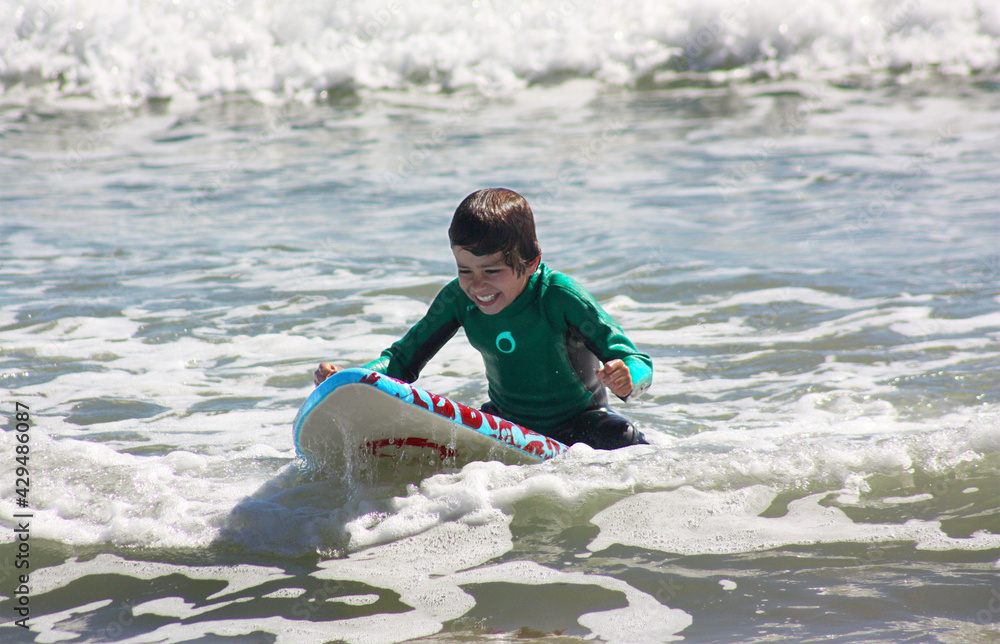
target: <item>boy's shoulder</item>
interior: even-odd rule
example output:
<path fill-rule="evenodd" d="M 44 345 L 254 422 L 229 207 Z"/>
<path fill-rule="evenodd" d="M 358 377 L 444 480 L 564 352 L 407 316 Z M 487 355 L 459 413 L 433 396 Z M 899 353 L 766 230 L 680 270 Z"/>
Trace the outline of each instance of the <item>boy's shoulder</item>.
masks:
<path fill-rule="evenodd" d="M 541 278 L 547 286 L 554 286 L 561 289 L 579 290 L 587 293 L 586 289 L 574 278 L 562 272 L 555 270 L 544 264 L 540 264 L 540 268 Z"/>
<path fill-rule="evenodd" d="M 592 301 L 594 296 L 574 278 L 566 274 L 552 269 L 542 263 L 540 268 L 541 272 L 540 278 L 543 288 L 542 297 L 547 298 L 566 298 L 580 300 Z"/>

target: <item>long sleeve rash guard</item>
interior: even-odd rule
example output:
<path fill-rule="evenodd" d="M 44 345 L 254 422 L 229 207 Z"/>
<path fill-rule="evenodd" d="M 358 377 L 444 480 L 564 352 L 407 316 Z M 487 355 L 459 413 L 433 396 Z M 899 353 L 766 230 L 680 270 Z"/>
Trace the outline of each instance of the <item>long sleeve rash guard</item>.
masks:
<path fill-rule="evenodd" d="M 445 286 L 432 303 L 426 315 L 399 340 L 365 367 L 408 382 L 413 382 L 429 359 L 462 327 L 471 345 L 482 354 L 489 386 L 489 396 L 504 418 L 541 432 L 555 428 L 587 409 L 607 406 L 607 392 L 595 374 L 603 362 L 621 358 L 628 366 L 633 382 L 631 397 L 646 391 L 652 381 L 652 362 L 649 356 L 638 351 L 619 326 L 575 280 L 542 264 L 529 280 L 523 293 L 494 316 L 483 313 L 461 289 L 457 279 Z"/>

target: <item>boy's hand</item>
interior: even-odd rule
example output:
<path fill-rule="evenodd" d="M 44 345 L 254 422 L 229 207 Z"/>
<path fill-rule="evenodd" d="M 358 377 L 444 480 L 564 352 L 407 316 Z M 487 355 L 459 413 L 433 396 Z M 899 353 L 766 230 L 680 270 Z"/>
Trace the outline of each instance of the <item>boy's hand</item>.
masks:
<path fill-rule="evenodd" d="M 615 359 L 608 362 L 600 369 L 596 372 L 599 380 L 618 397 L 624 399 L 632 392 L 633 386 L 630 370 L 626 364 L 620 359 Z"/>
<path fill-rule="evenodd" d="M 317 386 L 327 379 L 328 377 L 341 370 L 341 368 L 329 363 L 321 363 L 314 373 L 314 384 Z"/>

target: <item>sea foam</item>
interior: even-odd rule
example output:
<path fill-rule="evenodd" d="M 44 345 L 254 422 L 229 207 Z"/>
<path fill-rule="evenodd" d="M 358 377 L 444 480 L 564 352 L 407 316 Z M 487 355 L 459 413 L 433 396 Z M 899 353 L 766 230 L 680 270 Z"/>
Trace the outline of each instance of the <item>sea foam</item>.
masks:
<path fill-rule="evenodd" d="M 581 77 L 629 87 L 767 77 L 823 78 L 865 84 L 932 74 L 964 76 L 996 73 L 1000 64 L 1000 10 L 989 0 L 851 0 L 798 2 L 793 8 L 779 0 L 682 0 L 670 4 L 640 0 L 588 3 L 572 0 L 455 3 L 439 0 L 419 3 L 322 0 L 290 9 L 278 2 L 159 0 L 94 4 L 79 0 L 0 1 L 0 103 L 21 104 L 39 101 L 125 106 L 152 100 L 194 100 L 242 93 L 266 101 L 295 99 L 310 102 L 348 92 L 385 89 L 470 90 L 488 97 L 533 84 Z"/>

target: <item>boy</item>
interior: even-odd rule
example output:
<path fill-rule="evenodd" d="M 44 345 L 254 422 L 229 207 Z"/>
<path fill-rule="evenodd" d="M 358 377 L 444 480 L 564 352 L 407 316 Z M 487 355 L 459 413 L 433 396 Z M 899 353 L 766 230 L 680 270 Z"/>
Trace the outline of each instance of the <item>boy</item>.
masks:
<path fill-rule="evenodd" d="M 448 232 L 459 276 L 441 290 L 422 320 L 375 360 L 364 367 L 412 383 L 430 358 L 463 326 L 469 342 L 483 355 L 488 383 L 489 400 L 482 409 L 570 445 L 580 441 L 600 450 L 647 443 L 627 419 L 608 410 L 607 388 L 624 401 L 643 392 L 652 382 L 651 358 L 639 352 L 617 324 L 575 280 L 542 265 L 532 212 L 526 200 L 515 192 L 502 188 L 481 190 L 469 195 L 456 209 Z M 322 362 L 314 374 L 317 385 L 341 368 Z"/>

